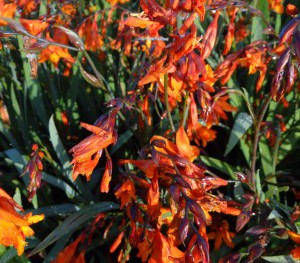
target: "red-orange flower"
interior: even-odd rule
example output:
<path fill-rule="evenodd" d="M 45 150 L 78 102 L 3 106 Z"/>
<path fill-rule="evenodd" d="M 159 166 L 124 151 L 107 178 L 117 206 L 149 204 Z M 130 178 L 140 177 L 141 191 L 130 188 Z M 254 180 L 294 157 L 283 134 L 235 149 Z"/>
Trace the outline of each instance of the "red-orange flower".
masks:
<path fill-rule="evenodd" d="M 233 248 L 234 246 L 234 242 L 233 244 L 232 239 L 235 235 L 235 233 L 229 231 L 229 225 L 228 221 L 224 220 L 220 223 L 220 225 L 215 226 L 216 230 L 207 234 L 208 238 L 211 239 L 215 240 L 214 247 L 215 250 L 218 250 L 223 242 L 229 247 Z"/>
<path fill-rule="evenodd" d="M 115 193 L 116 197 L 119 199 L 121 199 L 121 208 L 122 208 L 133 200 L 137 199 L 136 198 L 135 192 L 136 194 L 134 183 L 129 179 L 127 179 Z"/>
<path fill-rule="evenodd" d="M 100 158 L 102 154 L 103 149 L 116 142 L 117 136 L 114 130 L 115 118 L 118 110 L 112 110 L 112 111 L 102 116 L 94 125 L 90 125 L 85 123 L 81 123 L 81 126 L 88 130 L 94 133 L 88 137 L 72 148 L 70 151 L 73 157 L 71 164 L 73 164 L 73 178 L 75 181 L 79 174 L 86 176 L 87 180 L 90 180 L 90 177 Z"/>
<path fill-rule="evenodd" d="M 66 247 L 63 251 L 59 253 L 58 257 L 53 261 L 50 262 L 53 263 L 85 263 L 85 257 L 84 259 L 85 252 L 84 250 L 80 251 L 78 248 L 80 242 L 81 243 L 83 240 L 83 236 L 79 236 L 73 243 Z"/>

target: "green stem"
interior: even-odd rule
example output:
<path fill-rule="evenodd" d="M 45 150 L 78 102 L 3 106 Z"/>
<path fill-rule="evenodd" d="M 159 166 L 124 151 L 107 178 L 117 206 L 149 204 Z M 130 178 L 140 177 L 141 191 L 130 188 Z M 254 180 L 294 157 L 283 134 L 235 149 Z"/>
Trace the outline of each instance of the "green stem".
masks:
<path fill-rule="evenodd" d="M 104 82 L 106 86 L 106 90 L 108 91 L 110 99 L 114 99 L 115 97 L 113 92 L 109 85 L 102 75 L 97 69 L 94 63 L 86 50 L 84 50 L 83 53 L 86 57 L 94 72 L 99 81 Z M 118 115 L 120 118 L 131 131 L 134 135 L 135 134 L 135 130 L 130 126 L 127 124 L 125 116 L 119 111 L 118 110 Z"/>
<path fill-rule="evenodd" d="M 57 46 L 60 47 L 75 51 L 79 51 L 79 49 L 74 47 L 70 46 L 55 42 L 49 41 L 45 39 L 32 35 L 28 33 L 29 34 L 25 34 L 29 37 L 37 40 L 48 44 L 49 45 Z"/>
<path fill-rule="evenodd" d="M 260 127 L 263 119 L 270 103 L 272 98 L 270 94 L 264 103 L 258 116 L 258 120 L 256 122 L 254 126 L 255 127 L 254 136 L 253 147 L 252 151 L 250 177 L 249 179 L 250 185 L 254 191 L 255 187 L 255 180 L 256 164 L 256 160 L 258 147 L 260 131 Z"/>
<path fill-rule="evenodd" d="M 188 110 L 190 106 L 189 95 L 189 93 L 188 90 L 184 98 L 183 113 L 183 115 L 182 126 L 185 127 L 188 115 Z"/>
<path fill-rule="evenodd" d="M 252 118 L 254 126 L 256 122 L 256 117 L 252 107 L 247 97 L 242 91 L 234 89 L 227 89 L 217 94 L 214 98 L 215 99 L 222 96 L 226 94 L 231 94 L 229 93 L 237 94 L 242 96 L 245 102 L 249 112 Z"/>
<path fill-rule="evenodd" d="M 168 74 L 166 74 L 168 73 L 164 74 L 164 95 L 166 108 L 169 121 L 171 127 L 171 131 L 174 133 L 176 132 L 175 127 L 173 123 L 171 112 L 168 99 Z"/>
<path fill-rule="evenodd" d="M 99 81 L 103 82 L 104 83 L 105 83 L 106 88 L 109 93 L 109 94 L 111 98 L 112 99 L 116 98 L 115 97 L 113 92 L 111 88 L 105 79 L 102 75 L 97 69 L 93 61 L 86 50 L 84 50 L 83 53 L 87 59 L 95 74 Z"/>

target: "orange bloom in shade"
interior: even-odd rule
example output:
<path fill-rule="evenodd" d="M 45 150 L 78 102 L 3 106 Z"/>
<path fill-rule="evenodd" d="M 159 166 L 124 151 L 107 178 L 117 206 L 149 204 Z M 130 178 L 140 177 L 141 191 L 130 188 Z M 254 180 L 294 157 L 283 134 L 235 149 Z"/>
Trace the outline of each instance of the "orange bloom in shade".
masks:
<path fill-rule="evenodd" d="M 152 246 L 152 251 L 148 263 L 173 263 L 178 262 L 178 259 L 182 258 L 185 254 L 172 244 L 171 243 L 167 237 L 166 237 L 157 229 L 154 236 Z"/>
<path fill-rule="evenodd" d="M 115 119 L 118 110 L 112 110 L 112 111 L 100 117 L 100 119 L 93 125 L 91 125 L 84 123 L 79 124 L 86 129 L 94 133 L 88 137 L 72 148 L 70 151 L 73 157 L 71 164 L 73 164 L 73 178 L 75 181 L 79 174 L 86 176 L 86 177 L 89 182 L 90 177 L 100 158 L 102 154 L 103 149 L 116 142 L 117 136 L 114 130 Z"/>
<path fill-rule="evenodd" d="M 53 261 L 50 263 L 85 263 L 85 259 L 84 257 L 85 251 L 83 250 L 80 252 L 78 248 L 79 243 L 82 242 L 82 236 L 79 236 L 73 243 L 66 247 L 63 251 L 59 253 L 58 257 Z"/>
<path fill-rule="evenodd" d="M 28 244 L 24 241 L 26 237 L 34 235 L 34 231 L 30 227 L 30 225 L 38 222 L 44 219 L 44 215 L 37 215 L 33 216 L 29 213 L 23 216 L 18 214 L 15 209 L 23 210 L 2 188 L 0 188 L 0 244 L 7 246 L 13 246 L 16 248 L 18 255 L 22 255 L 24 251 L 24 247 Z"/>
<path fill-rule="evenodd" d="M 126 205 L 131 202 L 131 201 L 136 199 L 136 195 L 135 194 L 136 192 L 134 184 L 130 179 L 127 179 L 115 193 L 116 197 L 119 199 L 121 199 L 121 209 Z"/>
<path fill-rule="evenodd" d="M 235 233 L 229 231 L 229 225 L 228 221 L 224 220 L 223 220 L 220 225 L 215 227 L 216 229 L 216 231 L 211 232 L 207 234 L 208 238 L 211 239 L 215 240 L 214 247 L 215 250 L 219 250 L 220 247 L 223 241 L 228 247 L 234 248 L 234 242 L 233 244 L 232 239 L 235 235 Z"/>
<path fill-rule="evenodd" d="M 141 242 L 138 242 L 137 247 L 139 251 L 137 255 L 137 257 L 141 258 L 142 262 L 146 262 L 149 257 L 150 256 L 152 251 L 152 246 L 150 245 L 154 242 L 153 241 L 155 234 L 155 232 L 147 229 L 145 231 L 145 236 Z"/>
<path fill-rule="evenodd" d="M 176 143 L 178 150 L 179 154 L 187 159 L 192 162 L 199 156 L 200 152 L 200 150 L 195 146 L 191 146 L 190 143 L 188 136 L 183 127 L 181 126 L 178 130 L 176 134 Z"/>

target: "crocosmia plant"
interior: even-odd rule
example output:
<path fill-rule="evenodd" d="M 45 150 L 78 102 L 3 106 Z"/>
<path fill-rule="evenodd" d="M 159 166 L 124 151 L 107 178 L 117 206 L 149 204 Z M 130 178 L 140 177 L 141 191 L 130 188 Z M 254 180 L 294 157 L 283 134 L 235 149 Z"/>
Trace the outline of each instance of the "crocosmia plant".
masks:
<path fill-rule="evenodd" d="M 0 0 L 0 263 L 108 263 L 112 262 L 173 263 L 226 263 L 269 262 L 293 263 L 300 262 L 300 5 L 298 0 L 115 0 L 60 1 L 38 0 Z"/>

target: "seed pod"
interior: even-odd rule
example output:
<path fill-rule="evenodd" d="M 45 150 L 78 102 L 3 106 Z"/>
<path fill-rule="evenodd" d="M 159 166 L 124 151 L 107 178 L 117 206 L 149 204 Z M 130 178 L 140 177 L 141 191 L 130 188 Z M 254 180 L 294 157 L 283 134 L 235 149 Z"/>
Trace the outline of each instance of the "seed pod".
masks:
<path fill-rule="evenodd" d="M 236 224 L 236 232 L 238 232 L 248 223 L 250 219 L 251 211 L 242 211 L 242 213 L 238 216 Z"/>
<path fill-rule="evenodd" d="M 249 180 L 248 176 L 243 173 L 239 172 L 237 172 L 233 173 L 237 176 L 238 180 L 244 183 L 248 183 L 249 181 Z"/>
<path fill-rule="evenodd" d="M 282 84 L 283 75 L 284 71 L 282 71 L 280 72 L 274 76 L 271 89 L 272 98 L 276 101 L 278 101 L 283 97 L 285 89 L 284 85 L 280 85 Z"/>
<path fill-rule="evenodd" d="M 25 47 L 25 46 L 24 44 L 24 49 L 20 51 L 31 52 L 35 52 L 37 53 L 43 50 L 48 47 L 49 43 L 47 42 L 42 41 L 38 41 L 36 42 L 31 45 Z"/>
<path fill-rule="evenodd" d="M 284 52 L 280 57 L 277 63 L 276 68 L 276 72 L 277 74 L 282 71 L 284 70 L 284 68 L 288 62 L 290 57 L 290 48 L 287 48 Z"/>
<path fill-rule="evenodd" d="M 294 64 L 292 62 L 290 58 L 287 65 L 287 67 L 285 76 L 286 82 L 286 88 L 285 86 L 286 92 L 290 92 L 293 85 L 294 84 L 295 70 Z"/>
<path fill-rule="evenodd" d="M 279 45 L 280 45 L 285 42 L 289 42 L 289 41 L 294 33 L 296 28 L 300 21 L 298 18 L 294 18 L 288 22 L 281 31 L 279 37 Z"/>
<path fill-rule="evenodd" d="M 178 187 L 177 186 L 172 184 L 169 188 L 170 194 L 174 201 L 177 203 L 179 202 L 179 197 L 180 199 L 181 194 Z"/>
<path fill-rule="evenodd" d="M 6 23 L 7 21 L 7 26 L 14 30 L 17 34 L 18 33 L 25 35 L 28 35 L 29 33 L 27 31 L 21 24 L 10 18 L 0 16 L 0 19 L 5 21 Z"/>
<path fill-rule="evenodd" d="M 174 178 L 177 184 L 182 187 L 185 188 L 187 188 L 191 190 L 191 186 L 181 177 L 179 176 L 174 176 Z"/>
<path fill-rule="evenodd" d="M 184 242 L 187 237 L 187 236 L 189 229 L 189 220 L 186 212 L 185 215 L 183 219 L 180 224 L 179 231 L 179 236 L 183 244 L 185 245 L 185 243 Z"/>
<path fill-rule="evenodd" d="M 300 62 L 300 28 L 298 27 L 297 27 L 294 34 L 294 47 L 295 53 L 297 57 L 298 63 Z"/>
<path fill-rule="evenodd" d="M 77 48 L 82 51 L 84 50 L 84 44 L 79 36 L 74 32 L 73 31 L 62 26 L 54 25 L 56 26 L 53 26 L 58 28 L 65 33 L 68 37 L 71 43 Z"/>
<path fill-rule="evenodd" d="M 103 87 L 103 83 L 97 78 L 93 75 L 84 70 L 80 63 L 79 64 L 80 71 L 84 79 L 90 84 L 95 87 L 99 88 Z"/>
<path fill-rule="evenodd" d="M 199 204 L 195 201 L 191 199 L 190 198 L 187 202 L 187 205 L 191 212 L 204 224 L 206 224 L 206 217 L 203 210 L 202 209 Z"/>

